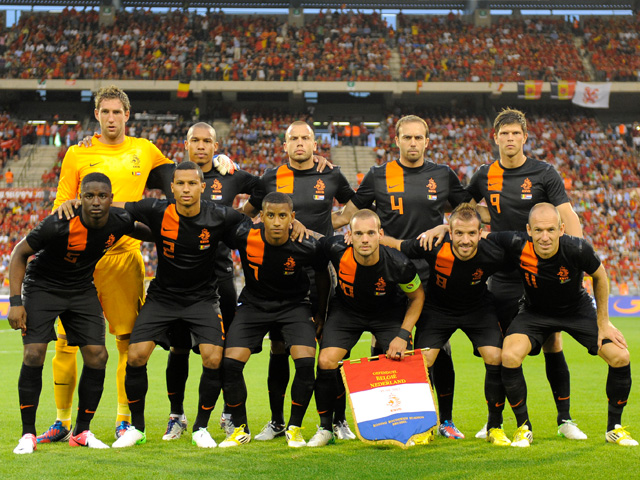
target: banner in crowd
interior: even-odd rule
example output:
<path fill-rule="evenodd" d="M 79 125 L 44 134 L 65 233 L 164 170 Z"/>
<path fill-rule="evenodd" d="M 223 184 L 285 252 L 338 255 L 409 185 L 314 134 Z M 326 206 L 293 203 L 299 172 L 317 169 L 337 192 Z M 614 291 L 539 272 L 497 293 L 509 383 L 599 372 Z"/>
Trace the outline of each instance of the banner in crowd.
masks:
<path fill-rule="evenodd" d="M 640 296 L 609 296 L 609 313 L 610 317 L 640 317 Z"/>
<path fill-rule="evenodd" d="M 180 81 L 178 86 L 177 95 L 178 98 L 187 98 L 190 90 L 190 82 L 188 81 L 184 82 Z"/>
<path fill-rule="evenodd" d="M 551 99 L 570 100 L 574 97 L 576 84 L 576 81 L 560 81 L 556 82 L 550 82 L 551 92 Z"/>
<path fill-rule="evenodd" d="M 402 362 L 378 357 L 365 358 L 343 362 L 341 371 L 349 397 L 358 437 L 366 443 L 381 443 L 394 444 L 406 448 L 417 443 L 429 443 L 421 440 L 423 433 L 428 440 L 438 424 L 432 388 L 429 382 L 426 361 L 419 349 L 412 354 L 408 354 Z"/>
<path fill-rule="evenodd" d="M 571 102 L 582 107 L 593 108 L 609 108 L 609 100 L 611 87 L 611 83 L 596 84 L 592 84 L 580 82 L 576 82 L 575 94 Z"/>
<path fill-rule="evenodd" d="M 0 200 L 8 199 L 9 200 L 23 200 L 32 198 L 35 199 L 54 199 L 56 195 L 55 189 L 41 188 L 0 188 Z"/>
<path fill-rule="evenodd" d="M 533 80 L 529 80 L 522 82 L 517 82 L 518 96 L 519 99 L 535 100 L 540 99 L 543 85 L 543 81 Z"/>

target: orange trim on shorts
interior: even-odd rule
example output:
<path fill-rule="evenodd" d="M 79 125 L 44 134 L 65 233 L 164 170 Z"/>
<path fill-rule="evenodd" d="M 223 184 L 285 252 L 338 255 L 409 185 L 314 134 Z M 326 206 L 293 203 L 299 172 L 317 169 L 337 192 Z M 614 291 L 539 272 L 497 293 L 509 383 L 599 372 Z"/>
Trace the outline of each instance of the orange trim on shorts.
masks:
<path fill-rule="evenodd" d="M 386 184 L 388 193 L 399 192 L 404 192 L 404 172 L 398 161 L 395 161 L 387 163 L 386 168 Z"/>
<path fill-rule="evenodd" d="M 357 266 L 356 262 L 353 255 L 353 247 L 348 247 L 345 251 L 340 261 L 338 272 L 338 277 L 345 282 L 351 285 L 354 285 Z"/>
<path fill-rule="evenodd" d="M 455 262 L 455 257 L 452 251 L 450 243 L 444 243 L 437 256 L 435 266 L 435 270 L 449 277 L 451 276 L 454 260 Z"/>
<path fill-rule="evenodd" d="M 69 227 L 68 244 L 67 249 L 71 251 L 84 251 L 86 248 L 88 231 L 81 222 L 80 217 L 76 216 L 71 219 L 69 223 Z"/>
<path fill-rule="evenodd" d="M 488 191 L 502 191 L 503 187 L 503 179 L 504 169 L 500 165 L 497 160 L 490 165 L 487 176 L 487 187 Z"/>
<path fill-rule="evenodd" d="M 175 204 L 170 204 L 165 211 L 164 214 L 161 226 L 161 235 L 164 237 L 169 238 L 173 240 L 177 240 L 179 227 L 179 217 L 176 210 Z"/>
<path fill-rule="evenodd" d="M 535 253 L 534 247 L 532 242 L 528 241 L 522 251 L 520 258 L 520 266 L 525 270 L 537 276 L 538 270 L 537 266 L 538 264 L 538 259 Z"/>
<path fill-rule="evenodd" d="M 294 192 L 294 174 L 288 165 L 282 165 L 277 169 L 276 176 L 276 191 L 280 193 L 293 194 Z"/>
<path fill-rule="evenodd" d="M 247 244 L 246 248 L 247 260 L 251 263 L 259 265 L 263 265 L 265 244 L 261 236 L 260 228 L 252 228 L 249 233 L 247 239 Z"/>

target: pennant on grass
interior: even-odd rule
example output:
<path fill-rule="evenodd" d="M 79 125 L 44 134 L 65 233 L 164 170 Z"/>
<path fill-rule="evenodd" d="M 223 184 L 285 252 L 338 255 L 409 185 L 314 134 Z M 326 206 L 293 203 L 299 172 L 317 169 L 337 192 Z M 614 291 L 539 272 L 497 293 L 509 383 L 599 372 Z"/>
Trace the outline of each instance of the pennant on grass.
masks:
<path fill-rule="evenodd" d="M 429 443 L 433 437 L 438 421 L 432 388 L 429 381 L 426 361 L 419 350 L 407 352 L 405 359 L 401 361 L 390 360 L 383 356 L 344 361 L 341 370 L 355 421 L 355 425 L 358 437 L 365 443 L 392 444 L 406 448 L 413 445 Z"/>

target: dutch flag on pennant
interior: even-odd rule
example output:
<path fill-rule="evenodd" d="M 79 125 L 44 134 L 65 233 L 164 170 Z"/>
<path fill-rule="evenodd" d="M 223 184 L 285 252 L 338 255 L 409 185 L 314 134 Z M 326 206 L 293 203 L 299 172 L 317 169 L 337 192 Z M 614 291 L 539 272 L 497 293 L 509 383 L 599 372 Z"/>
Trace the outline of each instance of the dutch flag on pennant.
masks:
<path fill-rule="evenodd" d="M 418 349 L 411 355 L 407 355 L 403 361 L 395 361 L 381 357 L 366 358 L 344 362 L 341 370 L 349 396 L 359 438 L 365 442 L 396 444 L 404 448 L 419 443 L 427 443 L 438 423 L 433 393 L 428 377 L 426 362 Z"/>

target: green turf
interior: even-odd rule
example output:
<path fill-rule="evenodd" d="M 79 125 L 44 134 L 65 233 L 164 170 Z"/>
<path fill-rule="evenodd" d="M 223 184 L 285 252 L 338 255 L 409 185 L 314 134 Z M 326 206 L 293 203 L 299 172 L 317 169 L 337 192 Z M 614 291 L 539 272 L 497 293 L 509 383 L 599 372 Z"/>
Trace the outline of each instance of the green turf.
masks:
<path fill-rule="evenodd" d="M 11 453 L 20 435 L 17 383 L 22 349 L 19 334 L 6 329 L 8 323 L 0 321 L 0 368 L 3 373 L 3 421 L 0 436 L 0 479 L 113 478 L 136 479 L 265 478 L 282 479 L 377 479 L 436 478 L 441 479 L 474 478 L 529 479 L 534 478 L 555 479 L 640 478 L 640 448 L 624 448 L 605 444 L 606 400 L 604 385 L 607 369 L 603 361 L 589 356 L 575 341 L 565 335 L 565 351 L 572 374 L 572 413 L 589 440 L 578 442 L 556 437 L 555 410 L 545 376 L 543 357 L 528 358 L 524 363 L 529 389 L 529 407 L 535 434 L 535 442 L 530 449 L 499 448 L 472 437 L 485 422 L 486 409 L 483 397 L 483 366 L 480 360 L 472 356 L 469 342 L 463 334 L 457 333 L 452 340 L 457 375 L 454 420 L 468 438 L 460 441 L 438 438 L 433 444 L 409 449 L 370 446 L 357 441 L 345 442 L 319 449 L 289 449 L 283 438 L 264 443 L 256 442 L 234 449 L 201 450 L 191 445 L 189 436 L 174 442 L 162 442 L 168 412 L 164 376 L 166 352 L 156 349 L 149 364 L 150 386 L 147 401 L 147 444 L 124 450 L 90 450 L 59 444 L 41 446 L 33 455 L 18 456 Z M 255 435 L 269 418 L 265 380 L 267 356 L 265 352 L 252 358 L 245 370 L 249 392 L 248 411 L 251 429 Z M 112 443 L 116 400 L 114 381 L 116 352 L 111 337 L 109 347 L 113 357 L 108 366 L 106 390 L 91 429 L 97 437 Z M 44 381 L 37 423 L 39 432 L 45 430 L 55 418 L 51 374 L 52 344 L 44 370 Z M 614 323 L 626 334 L 632 355 L 640 353 L 640 319 L 616 319 Z M 199 357 L 193 357 L 187 395 L 187 414 L 191 422 L 195 417 L 198 378 L 200 374 Z M 635 387 L 622 420 L 640 440 L 640 409 Z M 308 440 L 315 430 L 317 418 L 313 404 L 306 417 L 304 435 Z M 218 443 L 225 437 L 217 425 L 221 407 L 220 401 L 212 416 L 210 430 Z M 512 412 L 505 411 L 505 430 L 509 436 L 516 427 Z M 353 358 L 367 355 L 367 340 L 359 342 Z"/>

